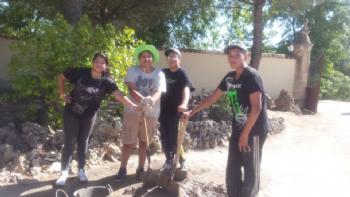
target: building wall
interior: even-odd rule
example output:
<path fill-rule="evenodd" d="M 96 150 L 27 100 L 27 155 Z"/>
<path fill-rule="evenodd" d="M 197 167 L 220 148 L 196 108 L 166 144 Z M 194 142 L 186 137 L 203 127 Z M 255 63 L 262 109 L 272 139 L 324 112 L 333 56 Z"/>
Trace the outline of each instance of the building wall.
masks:
<path fill-rule="evenodd" d="M 228 71 L 229 73 L 230 68 L 227 62 L 227 59 L 225 54 L 217 52 L 204 52 L 198 51 L 194 52 L 190 51 L 182 51 L 182 63 L 184 68 L 194 83 L 197 92 L 203 89 L 207 92 L 215 89 Z M 259 69 L 259 73 L 261 74 L 266 91 L 272 97 L 276 98 L 281 90 L 284 89 L 292 93 L 294 81 L 296 60 L 294 59 L 285 58 L 284 55 L 264 54 L 263 55 Z M 164 51 L 160 50 L 160 61 L 155 65 L 162 67 L 166 66 L 166 60 L 164 55 Z"/>

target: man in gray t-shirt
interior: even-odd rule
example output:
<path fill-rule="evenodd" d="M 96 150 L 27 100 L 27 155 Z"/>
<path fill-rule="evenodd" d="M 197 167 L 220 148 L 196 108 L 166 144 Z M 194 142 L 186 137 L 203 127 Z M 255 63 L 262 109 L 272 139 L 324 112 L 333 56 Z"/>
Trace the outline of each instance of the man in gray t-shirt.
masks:
<path fill-rule="evenodd" d="M 143 71 L 141 67 L 139 66 L 134 66 L 130 68 L 129 68 L 125 79 L 125 83 L 128 84 L 134 84 L 135 86 L 135 90 L 139 93 L 144 97 L 151 96 L 155 94 L 157 94 L 157 92 L 165 92 L 166 90 L 165 76 L 161 69 L 155 68 L 150 72 L 148 73 Z M 150 110 L 150 111 L 145 112 L 146 117 L 151 117 L 158 118 L 160 111 L 160 101 L 161 100 L 157 99 Z M 134 98 L 134 97 L 131 92 L 128 97 L 133 101 L 137 102 L 137 98 Z M 136 112 L 126 108 L 126 113 L 135 113 L 139 114 L 142 112 Z"/>
<path fill-rule="evenodd" d="M 121 165 L 117 177 L 117 181 L 121 181 L 126 178 L 126 165 L 132 151 L 137 142 L 139 143 L 139 165 L 136 171 L 136 177 L 139 178 L 140 173 L 144 171 L 144 166 L 146 158 L 146 153 L 147 147 L 146 142 L 145 127 L 142 120 L 145 118 L 146 122 L 149 142 L 152 138 L 154 129 L 155 129 L 160 111 L 160 99 L 162 92 L 166 92 L 166 82 L 164 73 L 159 69 L 153 67 L 153 63 L 159 60 L 158 50 L 153 45 L 141 45 L 135 49 L 134 56 L 136 66 L 131 67 L 128 71 L 125 80 L 129 90 L 129 97 L 133 102 L 138 103 L 143 107 L 142 111 L 145 113 L 125 109 L 123 117 L 123 129 L 121 133 L 121 140 L 123 145 L 121 159 Z"/>

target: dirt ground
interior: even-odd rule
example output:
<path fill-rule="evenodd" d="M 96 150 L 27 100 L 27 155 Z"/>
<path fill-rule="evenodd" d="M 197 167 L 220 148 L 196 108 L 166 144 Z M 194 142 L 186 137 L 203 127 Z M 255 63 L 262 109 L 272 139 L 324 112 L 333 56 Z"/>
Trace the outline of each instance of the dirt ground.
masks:
<path fill-rule="evenodd" d="M 309 115 L 297 116 L 288 112 L 269 112 L 269 116 L 281 116 L 285 118 L 286 129 L 280 134 L 269 137 L 264 147 L 263 154 L 261 178 L 261 185 L 259 197 L 309 197 L 313 196 L 324 197 L 329 196 L 344 197 L 349 195 L 346 189 L 350 182 L 350 130 L 348 124 L 350 120 L 350 103 L 334 101 L 320 101 L 317 115 Z M 165 191 L 153 188 L 142 188 L 140 182 L 135 181 L 134 174 L 137 164 L 137 156 L 132 156 L 128 166 L 128 178 L 126 182 L 116 183 L 114 179 L 120 163 L 107 163 L 87 170 L 90 179 L 89 186 L 110 184 L 114 191 L 112 196 L 169 196 Z M 224 185 L 227 153 L 227 145 L 213 150 L 199 151 L 190 151 L 186 155 L 192 179 L 199 182 Z M 25 196 L 54 196 L 55 188 L 53 184 L 57 176 L 42 177 L 41 181 L 28 184 L 21 184 L 7 185 L 0 188 L 0 197 Z M 78 188 L 87 186 L 79 182 L 72 176 L 64 190 L 71 192 Z M 153 168 L 160 168 L 163 163 L 163 154 L 152 156 Z"/>

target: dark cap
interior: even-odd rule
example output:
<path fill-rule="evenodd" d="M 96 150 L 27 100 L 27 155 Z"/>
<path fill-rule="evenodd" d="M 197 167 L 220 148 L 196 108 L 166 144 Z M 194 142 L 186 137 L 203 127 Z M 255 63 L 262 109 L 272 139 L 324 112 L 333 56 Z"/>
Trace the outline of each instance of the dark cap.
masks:
<path fill-rule="evenodd" d="M 178 49 L 174 48 L 170 48 L 166 50 L 164 54 L 166 55 L 164 56 L 168 56 L 170 53 L 174 52 L 178 55 L 179 59 L 181 57 L 181 53 Z"/>
<path fill-rule="evenodd" d="M 236 41 L 229 45 L 224 48 L 224 53 L 228 54 L 229 50 L 235 48 L 237 48 L 245 52 L 248 52 L 246 45 L 242 42 L 240 41 Z"/>

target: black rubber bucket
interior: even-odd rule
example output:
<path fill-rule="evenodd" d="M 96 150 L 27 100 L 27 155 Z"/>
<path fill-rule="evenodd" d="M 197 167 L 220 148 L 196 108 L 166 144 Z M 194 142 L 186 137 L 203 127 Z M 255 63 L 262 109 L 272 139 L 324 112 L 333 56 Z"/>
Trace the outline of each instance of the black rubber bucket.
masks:
<path fill-rule="evenodd" d="M 108 186 L 92 186 L 84 188 L 79 189 L 73 192 L 73 196 L 76 197 L 108 197 L 113 191 L 110 185 L 106 185 Z M 60 190 L 56 190 L 56 197 L 69 197 L 69 196 L 64 190 L 58 189 Z"/>

